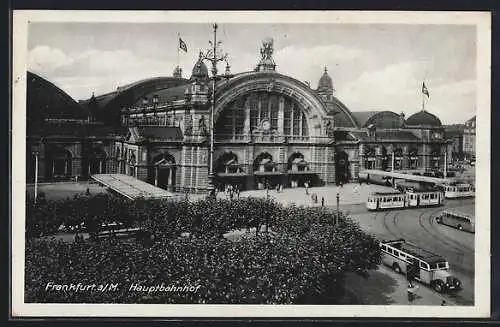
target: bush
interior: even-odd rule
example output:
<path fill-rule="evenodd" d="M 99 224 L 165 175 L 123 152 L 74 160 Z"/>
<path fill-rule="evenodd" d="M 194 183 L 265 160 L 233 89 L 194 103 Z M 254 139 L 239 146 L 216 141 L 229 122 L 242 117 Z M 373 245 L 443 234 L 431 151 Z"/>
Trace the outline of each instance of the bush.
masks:
<path fill-rule="evenodd" d="M 335 218 L 335 213 L 327 209 L 291 206 L 284 207 L 273 201 L 250 198 L 238 200 L 205 200 L 194 202 L 175 202 L 141 199 L 135 202 L 104 196 L 52 202 L 27 207 L 27 229 L 33 236 L 40 232 L 54 231 L 60 223 L 70 225 L 85 221 L 87 229 L 98 228 L 102 222 L 115 221 L 138 226 L 154 235 L 154 242 L 148 245 L 111 239 L 71 242 L 39 239 L 35 237 L 28 239 L 26 247 L 26 281 L 25 290 L 26 302 L 133 303 L 257 303 L 261 304 L 320 303 L 339 304 L 343 296 L 343 280 L 345 272 L 363 272 L 377 267 L 380 261 L 380 252 L 377 241 L 373 237 L 362 232 L 358 225 L 345 216 Z M 57 292 L 44 289 L 48 281 L 58 284 L 118 283 L 118 290 L 111 292 Z M 158 292 L 148 293 L 129 291 L 131 283 L 151 286 L 163 283 L 170 285 L 200 285 L 199 292 Z M 238 239 L 230 241 L 222 236 L 227 231 L 256 228 L 256 233 L 246 233 Z M 257 233 L 261 226 L 267 226 L 266 231 Z M 189 237 L 180 236 L 189 232 Z"/>

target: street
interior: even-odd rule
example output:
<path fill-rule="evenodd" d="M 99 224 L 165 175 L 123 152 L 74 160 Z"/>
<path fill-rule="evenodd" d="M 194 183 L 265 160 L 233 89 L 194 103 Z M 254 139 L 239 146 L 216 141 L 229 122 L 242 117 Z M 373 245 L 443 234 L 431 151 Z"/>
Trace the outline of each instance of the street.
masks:
<path fill-rule="evenodd" d="M 462 281 L 463 289 L 456 294 L 445 294 L 444 296 L 461 305 L 474 305 L 474 234 L 462 231 L 435 223 L 435 216 L 445 209 L 451 209 L 468 212 L 474 209 L 474 199 L 462 199 L 460 200 L 447 200 L 444 206 L 428 208 L 380 211 L 381 212 L 368 212 L 364 204 L 354 205 L 345 205 L 341 210 L 349 212 L 352 219 L 359 223 L 362 229 L 380 239 L 393 239 L 402 238 L 421 247 L 444 257 L 449 262 L 451 272 Z"/>

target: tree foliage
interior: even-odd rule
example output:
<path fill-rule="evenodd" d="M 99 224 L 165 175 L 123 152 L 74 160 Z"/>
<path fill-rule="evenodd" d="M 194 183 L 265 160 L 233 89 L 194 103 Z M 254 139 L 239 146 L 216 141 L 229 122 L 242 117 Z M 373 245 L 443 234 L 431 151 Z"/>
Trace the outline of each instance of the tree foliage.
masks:
<path fill-rule="evenodd" d="M 98 196 L 32 205 L 27 208 L 27 232 L 31 235 L 54 233 L 60 225 L 76 226 L 84 222 L 87 228 L 91 221 L 97 229 L 102 222 L 115 221 L 132 226 L 138 226 L 151 232 L 155 240 L 152 245 L 108 239 L 90 241 L 66 242 L 29 237 L 26 247 L 26 282 L 25 295 L 28 302 L 140 303 L 252 303 L 256 304 L 327 303 L 340 303 L 343 296 L 343 279 L 346 272 L 364 271 L 375 268 L 381 260 L 378 244 L 372 236 L 362 232 L 358 225 L 345 216 L 335 219 L 335 213 L 325 208 L 285 207 L 273 201 L 251 198 L 236 200 L 210 200 L 176 202 L 149 200 L 130 201 L 108 196 Z M 85 284 L 118 283 L 118 290 L 110 292 L 58 292 L 45 290 L 48 281 L 58 284 L 80 283 Z M 132 283 L 148 286 L 160 285 L 201 286 L 197 292 L 138 292 L 129 290 Z M 242 236 L 231 240 L 222 236 L 229 231 L 240 231 Z M 253 233 L 241 233 L 251 228 Z"/>

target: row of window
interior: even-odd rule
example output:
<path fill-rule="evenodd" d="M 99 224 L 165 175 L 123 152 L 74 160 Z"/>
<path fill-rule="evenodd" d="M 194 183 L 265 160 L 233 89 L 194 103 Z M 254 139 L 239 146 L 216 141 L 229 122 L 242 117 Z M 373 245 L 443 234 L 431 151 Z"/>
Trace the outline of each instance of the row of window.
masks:
<path fill-rule="evenodd" d="M 475 188 L 470 186 L 466 186 L 458 187 L 448 186 L 447 188 L 446 186 L 446 191 L 453 192 L 468 192 L 475 191 Z"/>
<path fill-rule="evenodd" d="M 428 263 L 406 254 L 399 250 L 392 247 L 386 245 L 382 245 L 381 249 L 385 252 L 391 254 L 400 258 L 407 261 L 417 260 L 419 262 L 419 266 L 420 268 L 425 270 L 436 269 L 446 269 L 447 267 L 447 263 L 445 262 L 440 262 L 428 264 Z"/>
<path fill-rule="evenodd" d="M 283 112 L 282 123 L 284 135 L 301 136 L 309 136 L 309 130 L 306 117 L 299 104 L 291 99 L 275 94 L 261 92 L 254 93 L 245 98 L 241 98 L 229 104 L 217 121 L 216 128 L 217 134 L 228 135 L 239 135 L 244 134 L 244 127 L 246 111 L 244 106 L 249 105 L 249 110 L 250 132 L 260 129 L 263 121 L 266 120 L 270 122 L 270 130 L 278 130 L 279 125 L 279 103 L 283 100 Z"/>

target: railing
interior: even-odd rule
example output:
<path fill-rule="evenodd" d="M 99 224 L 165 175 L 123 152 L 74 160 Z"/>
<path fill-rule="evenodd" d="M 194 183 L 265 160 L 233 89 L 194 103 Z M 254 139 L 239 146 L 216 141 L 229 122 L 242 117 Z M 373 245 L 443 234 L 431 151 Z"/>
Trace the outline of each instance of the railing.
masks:
<path fill-rule="evenodd" d="M 266 143 L 321 143 L 323 144 L 332 142 L 332 139 L 328 137 L 302 136 L 282 135 L 269 134 L 255 135 L 251 135 L 239 134 L 235 135 L 229 134 L 216 134 L 215 138 L 216 142 L 226 143 L 237 142 L 245 142 Z"/>

